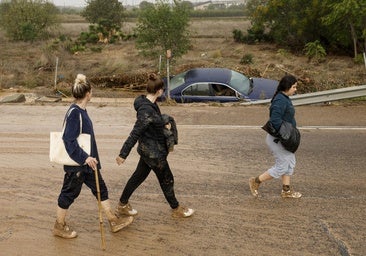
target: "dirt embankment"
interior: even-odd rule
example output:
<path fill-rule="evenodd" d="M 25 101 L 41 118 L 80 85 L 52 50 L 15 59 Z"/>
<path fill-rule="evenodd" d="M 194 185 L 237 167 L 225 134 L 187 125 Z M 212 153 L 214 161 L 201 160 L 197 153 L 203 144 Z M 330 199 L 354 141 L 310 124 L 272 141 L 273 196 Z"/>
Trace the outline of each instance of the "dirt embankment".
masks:
<path fill-rule="evenodd" d="M 190 26 L 192 46 L 184 56 L 171 62 L 170 73 L 175 74 L 194 67 L 225 67 L 239 71 L 248 76 L 259 76 L 278 80 L 286 73 L 293 74 L 300 79 L 299 93 L 313 91 L 317 91 L 364 84 L 366 80 L 366 70 L 363 65 L 356 65 L 351 57 L 330 55 L 321 63 L 309 62 L 307 58 L 300 53 L 292 53 L 286 49 L 267 44 L 258 44 L 250 45 L 235 43 L 232 37 L 232 29 L 239 29 L 245 32 L 250 24 L 247 19 L 234 19 L 210 20 L 192 20 Z M 101 45 L 103 49 L 101 53 L 96 53 L 91 51 L 79 52 L 73 55 L 66 51 L 52 40 L 46 42 L 28 43 L 21 42 L 17 43 L 9 41 L 1 31 L 0 38 L 3 42 L 0 46 L 1 58 L 3 63 L 0 67 L 0 89 L 13 88 L 17 90 L 38 90 L 47 93 L 54 93 L 55 87 L 65 93 L 69 94 L 69 87 L 72 83 L 77 73 L 85 73 L 93 82 L 94 86 L 102 89 L 108 87 L 126 88 L 124 95 L 129 96 L 133 90 L 141 88 L 146 80 L 147 74 L 151 72 L 159 72 L 159 59 L 148 59 L 138 54 L 134 41 L 125 41 L 115 45 Z M 89 24 L 77 23 L 64 23 L 60 32 L 75 39 L 83 31 L 87 30 Z M 126 22 L 123 28 L 129 34 L 136 24 L 132 22 Z M 246 56 L 251 56 L 251 63 L 243 64 L 242 59 Z M 56 84 L 55 77 L 56 59 L 58 59 L 58 68 Z M 164 60 L 160 72 L 165 75 Z"/>

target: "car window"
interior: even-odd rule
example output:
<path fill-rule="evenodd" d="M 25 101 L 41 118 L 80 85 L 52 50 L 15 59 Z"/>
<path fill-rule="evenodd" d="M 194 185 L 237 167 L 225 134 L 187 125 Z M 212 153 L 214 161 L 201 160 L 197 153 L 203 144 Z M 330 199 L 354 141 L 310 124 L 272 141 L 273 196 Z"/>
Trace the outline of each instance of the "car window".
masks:
<path fill-rule="evenodd" d="M 185 76 L 187 72 L 182 72 L 184 73 L 181 73 L 177 75 L 172 78 L 171 79 L 169 84 L 170 90 L 172 90 L 183 84 L 185 81 Z"/>
<path fill-rule="evenodd" d="M 222 84 L 213 84 L 211 85 L 213 90 L 213 95 L 218 96 L 236 96 L 236 92 L 234 90 L 227 86 Z"/>
<path fill-rule="evenodd" d="M 252 85 L 250 79 L 243 75 L 235 71 L 232 71 L 232 73 L 230 81 L 230 85 L 237 90 L 245 94 L 246 95 L 250 94 L 250 93 L 252 90 Z"/>
<path fill-rule="evenodd" d="M 196 83 L 198 84 L 194 84 L 186 88 L 182 93 L 183 95 L 188 96 L 208 96 L 210 95 L 209 84 L 205 83 Z"/>

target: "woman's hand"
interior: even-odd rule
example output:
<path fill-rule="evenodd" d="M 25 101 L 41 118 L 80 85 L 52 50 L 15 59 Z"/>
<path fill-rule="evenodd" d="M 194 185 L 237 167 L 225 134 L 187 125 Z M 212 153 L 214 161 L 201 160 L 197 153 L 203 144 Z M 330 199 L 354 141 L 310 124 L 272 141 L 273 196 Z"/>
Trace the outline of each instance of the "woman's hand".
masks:
<path fill-rule="evenodd" d="M 97 166 L 98 162 L 97 159 L 90 156 L 85 160 L 87 161 L 85 161 L 88 166 L 94 170 L 98 169 L 97 168 Z"/>
<path fill-rule="evenodd" d="M 119 155 L 116 159 L 117 164 L 120 165 L 124 163 L 125 161 L 126 160 L 121 157 Z"/>
<path fill-rule="evenodd" d="M 166 124 L 165 123 L 165 128 L 169 130 L 171 129 L 171 123 L 170 122 Z"/>

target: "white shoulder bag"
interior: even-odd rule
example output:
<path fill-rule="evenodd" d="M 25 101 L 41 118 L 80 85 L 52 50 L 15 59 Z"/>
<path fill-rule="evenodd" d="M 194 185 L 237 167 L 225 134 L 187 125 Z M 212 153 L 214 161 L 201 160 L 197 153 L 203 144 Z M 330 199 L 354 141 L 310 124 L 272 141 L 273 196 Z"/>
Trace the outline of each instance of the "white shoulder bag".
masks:
<path fill-rule="evenodd" d="M 50 159 L 50 162 L 58 164 L 66 165 L 71 166 L 79 166 L 81 165 L 71 159 L 66 150 L 63 139 L 62 139 L 66 124 L 66 119 L 63 127 L 62 132 L 50 132 L 50 151 L 49 155 Z M 77 139 L 79 145 L 89 156 L 91 151 L 91 138 L 90 134 L 81 133 L 82 129 L 82 118 L 80 113 L 80 133 Z M 68 112 L 68 116 L 69 115 L 74 108 L 73 108 Z"/>

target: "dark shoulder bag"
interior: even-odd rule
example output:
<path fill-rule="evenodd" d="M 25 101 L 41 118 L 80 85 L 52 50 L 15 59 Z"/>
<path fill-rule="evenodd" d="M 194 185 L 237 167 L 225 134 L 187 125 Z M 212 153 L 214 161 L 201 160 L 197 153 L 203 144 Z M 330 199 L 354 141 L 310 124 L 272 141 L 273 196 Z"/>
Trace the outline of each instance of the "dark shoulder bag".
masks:
<path fill-rule="evenodd" d="M 261 128 L 271 135 L 277 138 L 276 142 L 280 141 L 284 148 L 289 151 L 293 153 L 295 153 L 298 148 L 300 144 L 301 136 L 299 130 L 290 123 L 286 121 L 282 122 L 280 129 L 278 131 L 275 129 L 270 121 L 266 121 L 268 122 Z"/>
<path fill-rule="evenodd" d="M 266 121 L 268 122 L 263 126 L 261 128 L 271 135 L 275 137 L 278 137 L 278 133 L 270 121 Z"/>
<path fill-rule="evenodd" d="M 287 150 L 293 153 L 295 153 L 298 148 L 300 144 L 301 136 L 299 130 L 290 123 L 285 121 L 281 124 L 281 126 L 278 133 L 279 133 L 279 138 L 281 143 L 284 147 Z"/>

